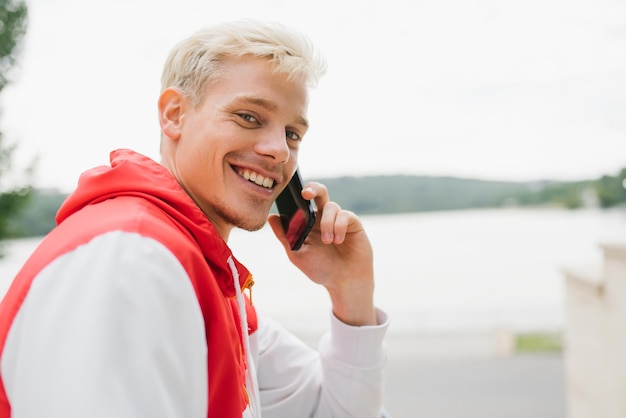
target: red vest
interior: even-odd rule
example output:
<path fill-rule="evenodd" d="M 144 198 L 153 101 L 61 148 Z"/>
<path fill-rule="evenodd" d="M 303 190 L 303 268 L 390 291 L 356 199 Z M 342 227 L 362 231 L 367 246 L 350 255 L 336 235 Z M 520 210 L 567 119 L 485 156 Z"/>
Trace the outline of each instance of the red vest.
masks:
<path fill-rule="evenodd" d="M 9 329 L 32 283 L 43 268 L 56 258 L 89 241 L 100 234 L 115 230 L 133 232 L 155 239 L 169 249 L 178 259 L 186 271 L 195 291 L 204 319 L 208 352 L 207 356 L 209 389 L 208 394 L 209 416 L 223 418 L 240 418 L 248 403 L 245 385 L 245 354 L 233 279 L 227 260 L 233 254 L 206 218 L 188 196 L 173 181 L 168 173 L 163 173 L 161 166 L 140 157 L 139 162 L 163 177 L 168 177 L 171 184 L 163 185 L 153 178 L 154 172 L 135 180 L 129 170 L 138 170 L 134 165 L 121 172 L 123 183 L 131 192 L 115 190 L 94 199 L 91 195 L 102 191 L 87 187 L 93 178 L 81 179 L 88 184 L 81 187 L 62 206 L 57 217 L 59 226 L 46 237 L 16 277 L 0 305 L 0 356 L 3 351 Z M 0 378 L 0 418 L 10 417 L 10 401 L 7 397 L 3 383 Z M 246 299 L 249 334 L 257 330 L 257 320 L 255 310 Z M 110 176 L 104 184 L 112 189 L 119 188 L 119 173 L 115 174 L 115 159 L 113 168 L 103 174 Z M 235 260 L 242 289 L 248 285 L 251 277 L 247 269 Z M 155 183 L 161 189 L 136 192 Z M 92 176 L 102 184 L 103 173 L 99 171 Z M 146 167 L 140 167 L 142 174 Z"/>

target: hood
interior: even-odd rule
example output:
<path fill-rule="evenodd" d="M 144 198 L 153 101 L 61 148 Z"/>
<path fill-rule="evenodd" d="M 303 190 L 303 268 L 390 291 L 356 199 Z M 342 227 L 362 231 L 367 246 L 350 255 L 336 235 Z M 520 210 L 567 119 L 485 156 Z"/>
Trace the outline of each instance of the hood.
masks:
<path fill-rule="evenodd" d="M 85 172 L 80 176 L 76 190 L 63 203 L 56 216 L 56 221 L 59 225 L 67 218 L 87 205 L 95 204 L 114 197 L 123 196 L 133 196 L 140 197 L 157 206 L 178 222 L 193 236 L 208 263 L 212 266 L 223 290 L 227 296 L 235 296 L 232 273 L 226 261 L 232 256 L 239 273 L 241 287 L 248 280 L 250 275 L 247 269 L 233 257 L 230 249 L 213 225 L 165 167 L 151 159 L 128 149 L 119 149 L 110 153 L 110 166 L 99 166 Z"/>

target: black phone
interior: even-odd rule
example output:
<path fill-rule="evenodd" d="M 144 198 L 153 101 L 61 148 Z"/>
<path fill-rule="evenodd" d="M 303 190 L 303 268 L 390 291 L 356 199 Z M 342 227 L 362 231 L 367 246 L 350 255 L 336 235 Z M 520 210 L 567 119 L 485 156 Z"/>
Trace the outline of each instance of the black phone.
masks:
<path fill-rule="evenodd" d="M 298 168 L 287 186 L 276 199 L 276 206 L 281 219 L 282 226 L 287 236 L 290 247 L 293 251 L 298 251 L 315 223 L 315 209 L 312 201 L 307 200 L 302 197 L 303 183 Z"/>

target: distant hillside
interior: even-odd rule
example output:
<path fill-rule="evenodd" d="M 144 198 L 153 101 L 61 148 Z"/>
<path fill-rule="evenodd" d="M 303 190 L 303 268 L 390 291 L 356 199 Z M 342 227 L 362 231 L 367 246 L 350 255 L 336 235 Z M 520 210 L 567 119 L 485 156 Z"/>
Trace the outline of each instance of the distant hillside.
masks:
<path fill-rule="evenodd" d="M 546 205 L 573 208 L 584 206 L 594 206 L 607 207 L 626 204 L 626 168 L 616 176 L 604 176 L 599 179 L 574 182 L 507 182 L 445 177 L 414 176 L 402 175 L 324 178 L 314 179 L 323 183 L 327 186 L 333 199 L 344 208 L 351 210 L 358 214 L 376 214 L 464 209 Z M 11 225 L 13 236 L 18 237 L 43 235 L 53 228 L 55 215 L 66 195 L 52 190 L 35 190 L 28 205 Z"/>
<path fill-rule="evenodd" d="M 341 206 L 361 214 L 372 214 L 461 209 L 502 206 L 529 190 L 529 184 L 489 181 L 485 181 L 447 177 L 396 176 L 346 177 L 319 179 L 319 181 L 327 186 L 331 195 Z"/>
<path fill-rule="evenodd" d="M 360 214 L 374 214 L 483 208 L 510 206 L 545 205 L 555 205 L 572 208 L 582 206 L 584 192 L 592 186 L 590 181 L 565 183 L 553 182 L 530 182 L 524 183 L 480 180 L 449 177 L 438 177 L 396 175 L 392 176 L 347 177 L 316 179 L 327 186 L 332 197 L 343 207 Z"/>

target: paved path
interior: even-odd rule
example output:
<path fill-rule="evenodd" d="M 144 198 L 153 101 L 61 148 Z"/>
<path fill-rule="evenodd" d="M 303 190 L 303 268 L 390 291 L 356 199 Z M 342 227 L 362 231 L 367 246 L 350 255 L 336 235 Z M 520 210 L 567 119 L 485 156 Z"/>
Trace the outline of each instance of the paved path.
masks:
<path fill-rule="evenodd" d="M 522 354 L 504 355 L 477 351 L 475 341 L 465 347 L 457 346 L 456 350 L 442 350 L 438 356 L 434 347 L 444 341 L 426 343 L 421 345 L 430 347 L 433 351 L 408 354 L 406 345 L 397 340 L 391 340 L 388 347 L 390 356 L 387 377 L 386 406 L 392 418 L 565 418 L 565 384 L 563 359 L 561 353 Z M 459 341 L 448 341 L 455 344 Z"/>

